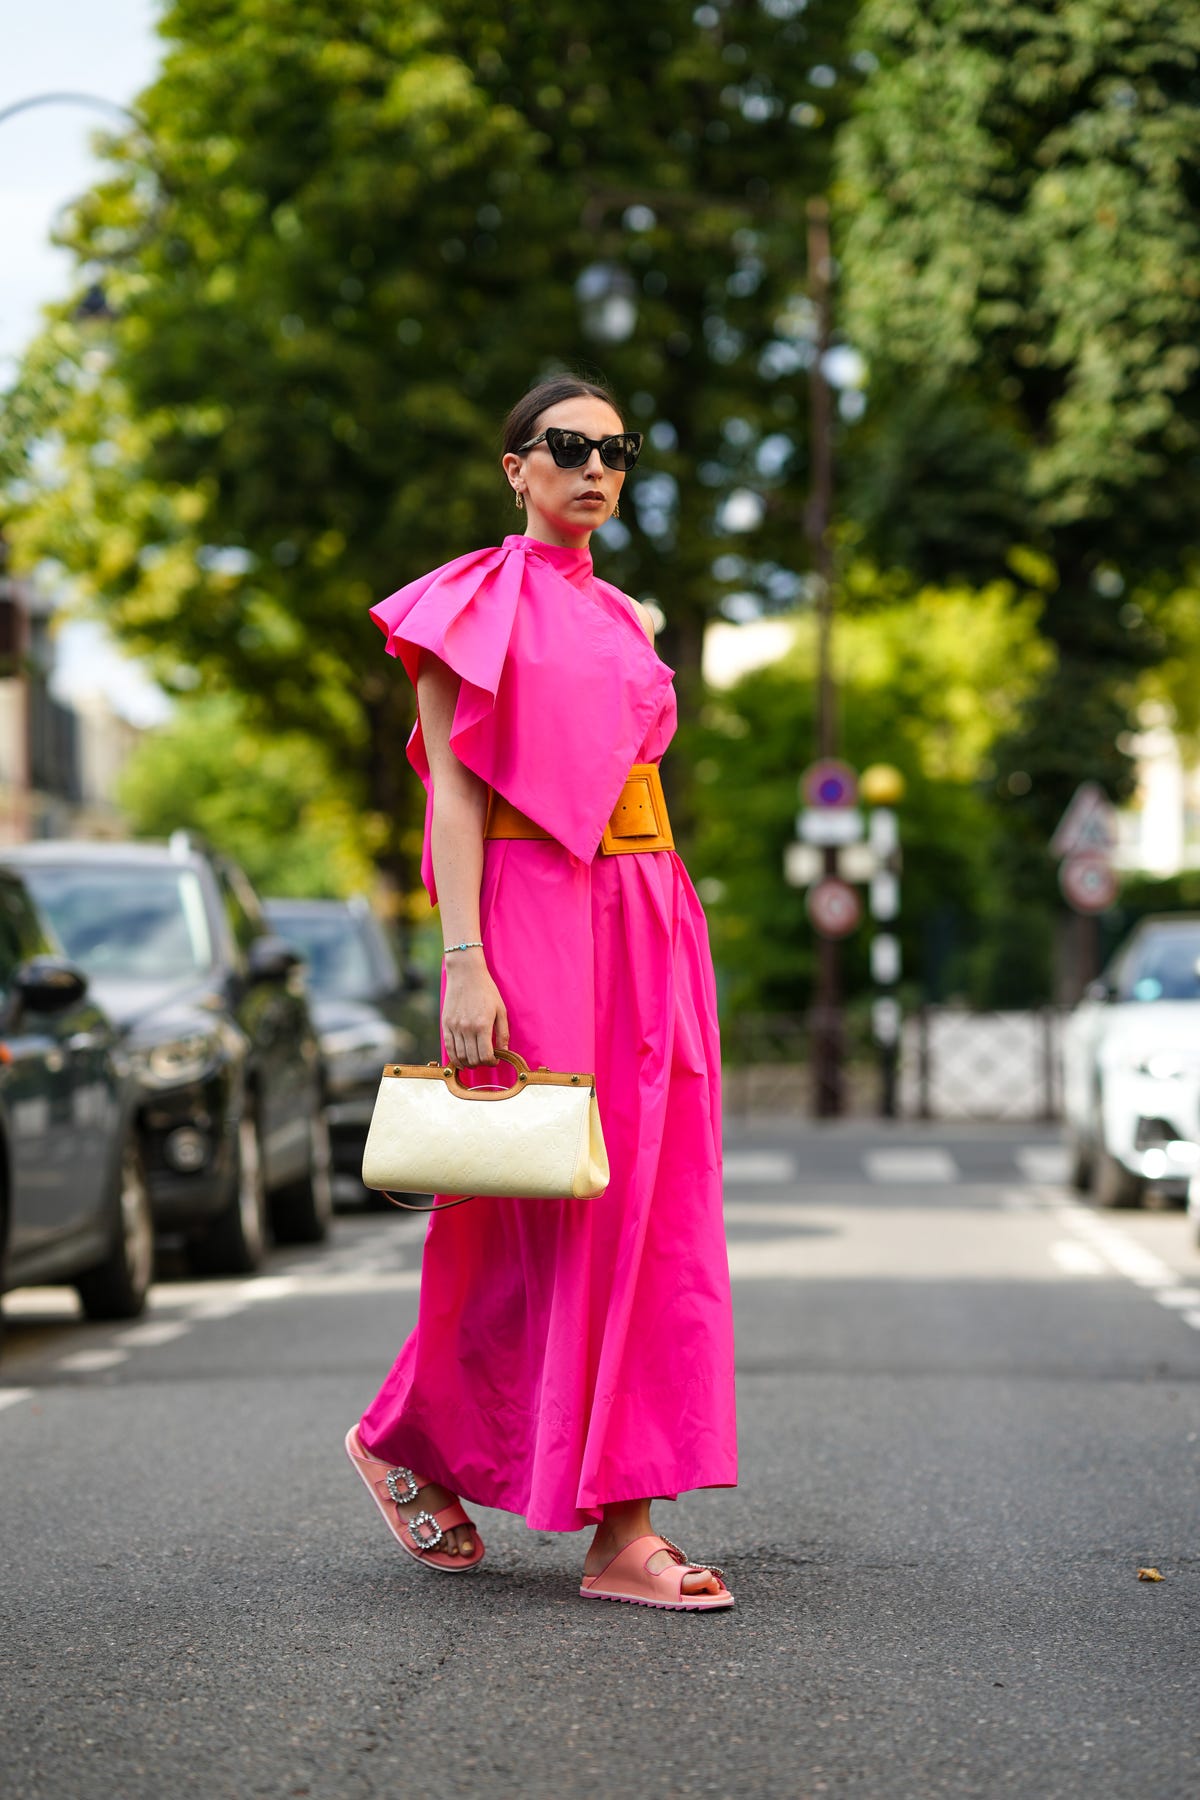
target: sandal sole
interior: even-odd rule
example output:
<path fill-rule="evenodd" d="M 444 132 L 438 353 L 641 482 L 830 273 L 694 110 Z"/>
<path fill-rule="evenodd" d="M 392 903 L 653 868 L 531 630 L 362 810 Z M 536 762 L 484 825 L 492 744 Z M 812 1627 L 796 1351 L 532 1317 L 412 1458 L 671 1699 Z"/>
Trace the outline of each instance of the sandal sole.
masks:
<path fill-rule="evenodd" d="M 362 1451 L 357 1439 L 357 1428 L 351 1428 L 344 1441 L 348 1457 L 367 1489 L 372 1500 L 383 1518 L 394 1541 L 410 1559 L 426 1570 L 455 1575 L 469 1574 L 479 1567 L 487 1554 L 476 1530 L 476 1540 L 479 1545 L 479 1554 L 471 1560 L 433 1561 L 429 1553 L 419 1554 L 410 1549 L 396 1529 L 393 1516 L 377 1491 L 361 1460 Z M 440 1551 L 431 1555 L 442 1555 Z"/>
<path fill-rule="evenodd" d="M 581 1588 L 580 1597 L 589 1600 L 602 1600 L 647 1607 L 658 1610 L 693 1611 L 700 1612 L 731 1609 L 736 1603 L 732 1595 L 703 1598 L 698 1596 L 676 1602 L 666 1602 L 645 1598 Z"/>

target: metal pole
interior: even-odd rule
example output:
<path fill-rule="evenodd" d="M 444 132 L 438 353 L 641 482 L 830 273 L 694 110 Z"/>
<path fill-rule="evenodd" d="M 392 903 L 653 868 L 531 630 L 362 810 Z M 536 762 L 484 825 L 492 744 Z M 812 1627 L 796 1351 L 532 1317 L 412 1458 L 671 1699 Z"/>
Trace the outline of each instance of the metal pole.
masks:
<path fill-rule="evenodd" d="M 833 399 L 824 368 L 831 335 L 829 207 L 823 198 L 814 198 L 807 203 L 807 247 L 810 290 L 816 317 L 815 355 L 810 374 L 810 492 L 806 515 L 806 528 L 817 585 L 817 715 L 816 748 L 818 759 L 835 756 L 837 748 L 836 692 L 831 660 L 834 595 L 834 573 L 831 531 L 833 496 Z M 818 1117 L 840 1116 L 843 1110 L 843 1033 L 838 940 L 818 933 L 816 991 L 813 1022 L 814 1109 Z M 824 849 L 824 871 L 827 876 L 837 875 L 837 850 Z"/>

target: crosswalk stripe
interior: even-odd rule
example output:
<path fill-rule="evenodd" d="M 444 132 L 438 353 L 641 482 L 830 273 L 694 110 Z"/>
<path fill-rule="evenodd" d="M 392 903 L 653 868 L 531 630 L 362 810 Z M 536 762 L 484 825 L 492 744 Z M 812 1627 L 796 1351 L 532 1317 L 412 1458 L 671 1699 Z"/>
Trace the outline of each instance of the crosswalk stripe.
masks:
<path fill-rule="evenodd" d="M 732 1184 L 788 1183 L 796 1178 L 796 1162 L 794 1156 L 781 1152 L 736 1151 L 727 1153 L 724 1158 L 724 1174 L 726 1181 Z"/>
<path fill-rule="evenodd" d="M 879 1183 L 950 1183 L 958 1178 L 958 1167 L 949 1152 L 939 1147 L 898 1147 L 864 1152 L 863 1165 L 869 1178 Z"/>

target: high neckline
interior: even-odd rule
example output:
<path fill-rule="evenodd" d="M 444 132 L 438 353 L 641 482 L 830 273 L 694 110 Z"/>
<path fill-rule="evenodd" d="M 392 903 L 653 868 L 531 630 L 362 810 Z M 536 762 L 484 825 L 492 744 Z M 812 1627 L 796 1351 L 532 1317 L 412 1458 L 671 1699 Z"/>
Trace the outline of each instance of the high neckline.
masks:
<path fill-rule="evenodd" d="M 519 546 L 542 557 L 559 573 L 574 584 L 579 585 L 591 578 L 594 572 L 590 547 L 556 546 L 523 534 L 512 534 L 504 539 L 504 549 L 511 549 Z"/>

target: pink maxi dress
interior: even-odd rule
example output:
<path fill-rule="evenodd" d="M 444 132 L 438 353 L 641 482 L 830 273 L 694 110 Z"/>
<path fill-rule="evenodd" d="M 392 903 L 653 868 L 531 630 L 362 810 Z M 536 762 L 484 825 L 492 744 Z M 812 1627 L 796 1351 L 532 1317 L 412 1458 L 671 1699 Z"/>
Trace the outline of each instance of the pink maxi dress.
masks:
<path fill-rule="evenodd" d="M 477 1503 L 524 1515 L 530 1528 L 566 1532 L 599 1520 L 605 1503 L 737 1483 L 731 1299 L 723 1222 L 718 1029 L 705 915 L 677 853 L 595 854 L 631 764 L 660 760 L 676 726 L 672 673 L 657 657 L 627 596 L 594 576 L 590 553 L 511 535 L 502 545 L 457 559 L 383 600 L 371 613 L 415 684 L 421 650 L 437 654 L 462 680 L 450 740 L 458 760 L 548 831 L 554 840 L 486 841 L 480 915 L 487 963 L 508 1009 L 512 1047 L 534 1065 L 594 1071 L 612 1178 L 600 1199 L 558 1202 L 486 1198 L 430 1218 L 425 1248 L 417 1325 L 359 1427 L 365 1448 Z M 434 797 L 419 720 L 407 752 L 428 793 L 422 875 L 435 903 L 429 832 Z"/>

